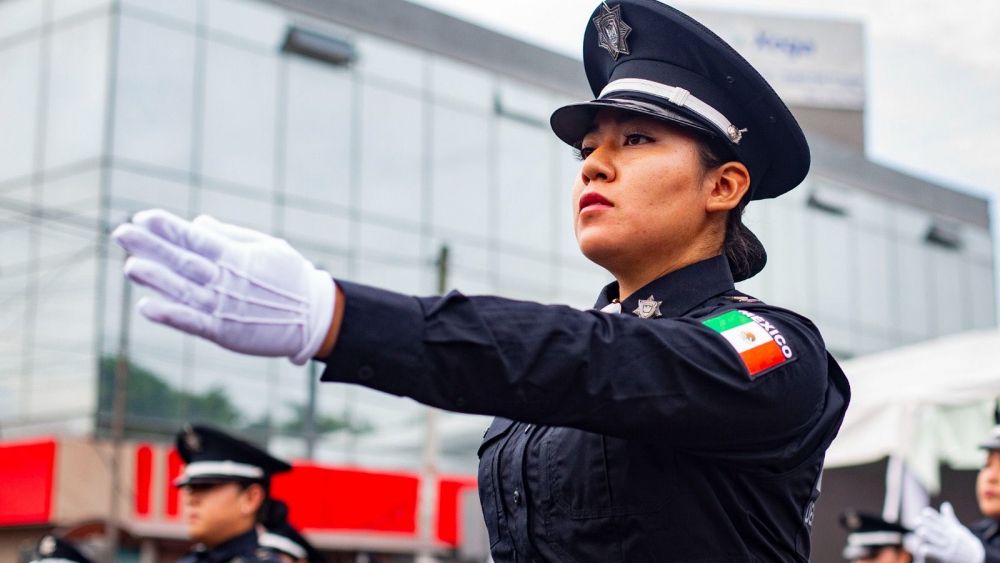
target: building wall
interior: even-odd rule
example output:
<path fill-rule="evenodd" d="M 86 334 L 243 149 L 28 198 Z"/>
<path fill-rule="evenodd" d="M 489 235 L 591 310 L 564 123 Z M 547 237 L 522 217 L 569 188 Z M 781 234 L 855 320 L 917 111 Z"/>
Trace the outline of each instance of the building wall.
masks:
<path fill-rule="evenodd" d="M 569 101 L 565 79 L 549 89 L 500 65 L 469 64 L 467 56 L 423 48 L 252 0 L 175 1 L 133 0 L 0 0 L 0 120 L 8 133 L 0 137 L 0 336 L 0 433 L 12 436 L 54 431 L 100 432 L 109 425 L 109 361 L 125 347 L 133 364 L 128 424 L 135 435 L 166 437 L 188 419 L 206 419 L 257 436 L 281 456 L 304 457 L 310 449 L 303 417 L 316 372 L 281 361 L 244 357 L 156 326 L 130 313 L 122 323 L 122 305 L 147 295 L 141 288 L 126 294 L 120 275 L 123 254 L 106 240 L 108 230 L 138 210 L 156 205 L 188 217 L 201 213 L 280 235 L 333 275 L 411 293 L 437 293 L 437 254 L 445 243 L 451 252 L 447 288 L 588 307 L 609 276 L 578 255 L 570 222 L 569 190 L 579 165 L 547 129 L 550 110 Z M 932 205 L 893 200 L 864 178 L 844 179 L 837 167 L 816 165 L 803 186 L 778 200 L 751 204 L 746 219 L 768 248 L 771 265 L 742 288 L 770 302 L 794 309 L 815 319 L 835 354 L 848 357 L 962 330 L 995 326 L 991 243 L 987 224 L 942 216 Z M 317 387 L 314 454 L 324 462 L 411 469 L 420 465 L 427 410 L 410 401 L 355 387 L 327 383 Z M 287 27 L 293 23 L 352 44 L 357 58 L 346 67 L 325 64 L 281 51 Z M 444 414 L 442 469 L 469 473 L 485 418 Z M 959 232 L 962 244 L 950 249 L 926 240 L 929 227 L 944 219 Z"/>

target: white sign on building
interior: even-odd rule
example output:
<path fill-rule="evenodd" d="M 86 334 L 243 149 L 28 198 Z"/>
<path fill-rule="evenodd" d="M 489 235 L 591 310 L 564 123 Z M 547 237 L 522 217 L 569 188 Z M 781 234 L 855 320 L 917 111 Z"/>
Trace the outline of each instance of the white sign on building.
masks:
<path fill-rule="evenodd" d="M 863 111 L 865 98 L 865 78 L 864 31 L 861 23 L 853 21 L 825 20 L 739 13 L 690 10 L 688 13 L 714 31 L 737 50 L 755 66 L 789 105 L 795 106 Z"/>

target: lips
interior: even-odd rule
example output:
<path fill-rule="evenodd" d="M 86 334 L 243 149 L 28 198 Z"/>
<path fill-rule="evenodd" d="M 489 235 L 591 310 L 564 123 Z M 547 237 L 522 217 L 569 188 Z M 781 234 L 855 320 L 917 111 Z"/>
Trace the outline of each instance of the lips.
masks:
<path fill-rule="evenodd" d="M 579 204 L 579 208 L 581 211 L 589 207 L 595 206 L 610 207 L 614 206 L 612 202 L 597 192 L 587 192 L 580 197 Z"/>

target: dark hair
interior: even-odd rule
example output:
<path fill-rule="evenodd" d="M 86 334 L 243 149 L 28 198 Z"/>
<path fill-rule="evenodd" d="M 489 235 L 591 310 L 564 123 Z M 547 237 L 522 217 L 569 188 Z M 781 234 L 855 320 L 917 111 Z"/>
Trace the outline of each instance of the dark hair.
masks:
<path fill-rule="evenodd" d="M 759 273 L 765 266 L 767 259 L 766 251 L 759 240 L 742 221 L 742 216 L 749 201 L 749 191 L 734 209 L 729 211 L 726 220 L 723 249 L 735 281 L 743 281 Z M 736 159 L 730 150 L 715 138 L 704 136 L 699 139 L 699 155 L 703 168 L 707 171 L 718 167 L 725 163 Z"/>

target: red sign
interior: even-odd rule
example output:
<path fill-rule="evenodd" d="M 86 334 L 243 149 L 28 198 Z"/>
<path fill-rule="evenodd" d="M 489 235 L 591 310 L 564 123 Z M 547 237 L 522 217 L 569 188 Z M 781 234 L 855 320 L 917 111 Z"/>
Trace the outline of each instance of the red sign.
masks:
<path fill-rule="evenodd" d="M 0 526 L 15 525 L 44 524 L 50 522 L 52 510 L 52 494 L 54 490 L 56 443 L 52 438 L 34 441 L 0 444 L 0 522 Z"/>

